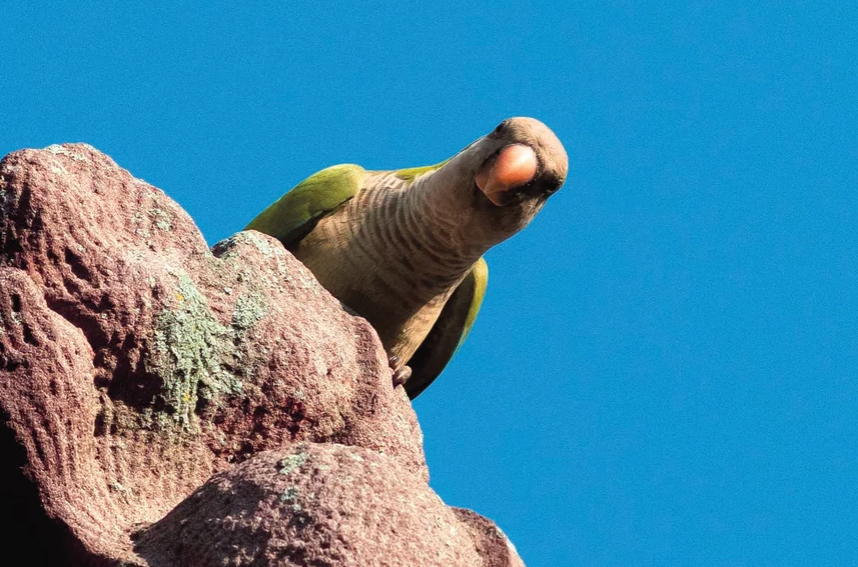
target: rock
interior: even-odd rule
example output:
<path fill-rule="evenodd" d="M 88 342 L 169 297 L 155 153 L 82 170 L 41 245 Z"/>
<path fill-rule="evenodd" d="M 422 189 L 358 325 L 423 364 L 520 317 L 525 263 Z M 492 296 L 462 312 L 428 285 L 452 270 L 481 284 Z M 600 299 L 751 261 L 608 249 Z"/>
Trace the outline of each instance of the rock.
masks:
<path fill-rule="evenodd" d="M 375 451 L 336 444 L 300 443 L 289 449 L 262 453 L 226 472 L 218 474 L 161 520 L 140 533 L 136 550 L 154 567 L 179 564 L 191 567 L 212 567 L 222 565 L 273 565 L 294 566 L 317 565 L 367 567 L 374 566 L 471 567 L 492 564 L 483 562 L 467 528 L 460 523 L 454 510 L 445 506 L 419 475 L 401 466 L 396 460 Z"/>
<path fill-rule="evenodd" d="M 159 190 L 135 178 L 97 150 L 80 144 L 14 152 L 0 161 L 0 496 L 22 522 L 2 540 L 9 554 L 18 546 L 39 563 L 77 565 L 184 565 L 245 564 L 252 555 L 256 565 L 306 565 L 299 553 L 338 565 L 515 565 L 519 559 L 489 527 L 494 525 L 446 507 L 429 488 L 419 424 L 402 389 L 393 389 L 384 351 L 368 322 L 345 311 L 277 241 L 255 232 L 242 232 L 209 249 L 190 217 Z M 285 474 L 270 465 L 293 457 L 305 450 L 309 463 Z M 283 497 L 289 486 L 301 492 L 300 512 Z M 23 537 L 47 543 L 32 551 Z M 302 517 L 312 522 L 313 530 L 298 529 Z M 436 555 L 454 562 L 420 563 Z M 340 472 L 327 477 L 319 472 L 324 465 Z M 393 556 L 382 542 L 402 552 Z M 386 563 L 389 556 L 406 562 Z M 402 527 L 387 521 L 399 517 Z"/>
<path fill-rule="evenodd" d="M 490 520 L 470 510 L 459 508 L 452 508 L 461 523 L 466 526 L 475 545 L 477 553 L 482 559 L 484 567 L 525 567 L 513 545 L 503 532 Z"/>

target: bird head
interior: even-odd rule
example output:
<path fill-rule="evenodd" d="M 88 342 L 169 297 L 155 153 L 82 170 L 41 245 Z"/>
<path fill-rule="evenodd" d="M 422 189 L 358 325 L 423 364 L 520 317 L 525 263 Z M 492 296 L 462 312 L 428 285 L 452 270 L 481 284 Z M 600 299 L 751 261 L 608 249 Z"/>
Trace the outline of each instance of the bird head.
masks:
<path fill-rule="evenodd" d="M 431 175 L 427 181 L 443 194 L 448 206 L 456 208 L 460 229 L 467 232 L 477 241 L 492 245 L 504 240 L 525 227 L 536 215 L 550 196 L 563 186 L 567 172 L 568 160 L 566 152 L 556 135 L 543 123 L 533 118 L 515 117 L 503 121 L 490 133 L 480 138 L 462 150 Z"/>
<path fill-rule="evenodd" d="M 476 142 L 473 148 L 473 162 L 478 163 L 474 175 L 474 182 L 476 187 L 490 203 L 498 207 L 512 206 L 530 200 L 544 201 L 564 184 L 567 171 L 568 159 L 565 150 L 556 135 L 543 123 L 531 118 L 517 117 L 504 120 L 493 131 Z"/>

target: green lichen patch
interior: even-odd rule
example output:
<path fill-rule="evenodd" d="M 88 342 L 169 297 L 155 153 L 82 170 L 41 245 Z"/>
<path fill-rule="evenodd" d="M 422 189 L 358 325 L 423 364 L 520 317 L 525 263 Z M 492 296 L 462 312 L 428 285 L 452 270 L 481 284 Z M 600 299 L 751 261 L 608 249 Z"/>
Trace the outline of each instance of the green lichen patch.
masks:
<path fill-rule="evenodd" d="M 152 217 L 154 223 L 157 228 L 165 232 L 169 231 L 172 227 L 171 218 L 169 214 L 160 208 L 154 208 L 148 211 L 149 216 Z"/>
<path fill-rule="evenodd" d="M 271 245 L 271 241 L 263 237 L 260 233 L 256 232 L 245 231 L 238 234 L 238 236 L 248 243 L 255 247 L 267 257 L 273 257 L 280 251 L 274 249 Z"/>
<path fill-rule="evenodd" d="M 129 502 L 133 494 L 133 490 L 130 488 L 123 485 L 117 481 L 111 481 L 108 486 L 110 490 L 114 492 L 125 502 Z"/>
<path fill-rule="evenodd" d="M 285 489 L 279 497 L 280 502 L 287 504 L 291 504 L 291 510 L 296 513 L 301 512 L 303 509 L 300 503 L 297 502 L 299 492 L 298 488 L 294 486 L 290 486 Z"/>
<path fill-rule="evenodd" d="M 299 492 L 298 488 L 294 486 L 290 486 L 281 494 L 279 498 L 281 502 L 294 502 L 297 500 Z"/>
<path fill-rule="evenodd" d="M 60 145 L 55 144 L 45 148 L 45 150 L 55 155 L 62 155 L 70 158 L 76 161 L 87 161 L 87 159 L 84 155 L 73 152 L 66 148 Z"/>
<path fill-rule="evenodd" d="M 68 171 L 59 163 L 51 163 L 50 168 L 51 172 L 56 175 L 68 175 Z"/>
<path fill-rule="evenodd" d="M 309 458 L 309 454 L 300 449 L 295 454 L 285 457 L 278 462 L 279 469 L 278 472 L 283 475 L 289 475 L 306 463 Z"/>
<path fill-rule="evenodd" d="M 217 243 L 211 250 L 215 256 L 224 261 L 230 262 L 240 257 L 240 251 L 236 249 L 241 245 L 249 245 L 254 247 L 265 257 L 273 260 L 276 267 L 276 276 L 271 278 L 272 271 L 266 269 L 253 274 L 252 278 L 247 275 L 246 271 L 242 270 L 238 272 L 237 281 L 251 281 L 264 287 L 272 289 L 281 287 L 283 283 L 291 281 L 293 275 L 287 265 L 287 253 L 281 244 L 255 231 L 244 231 L 233 235 Z"/>
<path fill-rule="evenodd" d="M 153 352 L 147 361 L 149 370 L 158 374 L 163 380 L 162 395 L 166 411 L 160 415 L 171 415 L 174 420 L 188 428 L 194 428 L 194 411 L 200 399 L 212 401 L 221 394 L 240 391 L 242 387 L 241 379 L 225 369 L 225 365 L 240 356 L 234 342 L 235 330 L 220 324 L 204 298 L 188 275 L 182 271 L 175 271 L 178 282 L 175 294 L 175 306 L 164 311 L 156 318 Z"/>
<path fill-rule="evenodd" d="M 243 295 L 237 298 L 234 308 L 232 320 L 232 326 L 237 331 L 245 331 L 255 325 L 264 315 L 266 311 L 266 303 L 262 296 L 255 293 L 247 295 Z"/>
<path fill-rule="evenodd" d="M 242 231 L 216 243 L 213 248 L 215 255 L 224 259 L 230 259 L 238 254 L 233 250 L 240 244 L 249 244 L 256 248 L 266 256 L 271 257 L 278 255 L 281 251 L 272 247 L 271 242 L 264 237 L 260 233 L 253 231 Z"/>

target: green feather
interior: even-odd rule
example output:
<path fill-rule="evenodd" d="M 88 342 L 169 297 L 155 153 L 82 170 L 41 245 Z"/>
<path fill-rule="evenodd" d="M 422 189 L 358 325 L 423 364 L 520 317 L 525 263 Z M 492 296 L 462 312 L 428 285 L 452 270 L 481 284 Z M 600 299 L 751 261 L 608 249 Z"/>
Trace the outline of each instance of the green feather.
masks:
<path fill-rule="evenodd" d="M 415 398 L 437 378 L 464 342 L 474 323 L 484 297 L 488 279 L 488 268 L 484 259 L 480 258 L 469 273 L 448 300 L 435 324 L 426 338 L 408 362 L 413 373 L 403 386 L 411 399 Z"/>
<path fill-rule="evenodd" d="M 449 159 L 440 163 L 432 165 L 409 168 L 402 169 L 395 171 L 396 176 L 408 182 L 413 182 L 416 177 L 436 170 L 440 168 L 449 161 Z"/>
<path fill-rule="evenodd" d="M 478 141 L 475 141 L 465 147 L 452 157 L 433 165 L 408 168 L 396 170 L 395 173 L 398 177 L 410 183 L 413 182 L 416 177 L 439 169 L 452 160 L 454 156 L 460 154 L 475 144 Z"/>
<path fill-rule="evenodd" d="M 362 186 L 366 172 L 362 167 L 352 164 L 342 164 L 323 169 L 300 183 L 263 211 L 246 226 L 244 230 L 255 230 L 273 236 L 288 245 L 298 240 L 311 230 L 320 217 L 335 209 L 356 195 Z"/>
<path fill-rule="evenodd" d="M 455 354 L 462 345 L 467 337 L 475 321 L 484 298 L 488 280 L 488 267 L 486 261 L 481 257 L 475 264 L 469 276 L 473 279 L 473 290 L 468 307 L 464 327 L 462 331 L 460 339 L 453 354 Z"/>

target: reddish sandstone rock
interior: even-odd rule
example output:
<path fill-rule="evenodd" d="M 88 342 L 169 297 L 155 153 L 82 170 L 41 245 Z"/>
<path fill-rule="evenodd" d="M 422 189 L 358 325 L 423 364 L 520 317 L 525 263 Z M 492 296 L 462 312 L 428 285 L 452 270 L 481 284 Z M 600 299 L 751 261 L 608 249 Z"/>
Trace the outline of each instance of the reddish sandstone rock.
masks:
<path fill-rule="evenodd" d="M 24 544 L 36 563 L 79 565 L 213 565 L 231 556 L 225 542 L 258 551 L 259 565 L 306 565 L 275 558 L 282 538 L 315 557 L 367 557 L 369 543 L 384 540 L 391 526 L 366 519 L 401 516 L 410 533 L 396 532 L 410 551 L 456 547 L 443 557 L 484 558 L 487 565 L 516 565 L 487 527 L 445 507 L 428 487 L 419 424 L 402 389 L 393 390 L 384 351 L 369 323 L 346 312 L 277 241 L 255 232 L 240 233 L 210 249 L 187 214 L 159 190 L 135 178 L 104 155 L 84 144 L 10 153 L 0 166 L 0 500 L 11 503 L 19 524 L 2 539 L 8 554 Z M 296 487 L 326 495 L 300 506 L 326 536 L 288 530 L 253 514 L 230 520 L 230 486 L 261 498 L 254 509 L 278 511 L 288 527 L 303 515 L 265 500 L 281 488 L 285 475 Z M 284 459 L 301 442 L 315 462 L 337 467 L 348 476 L 292 478 L 263 464 L 272 454 Z M 348 514 L 358 505 L 367 507 L 361 543 L 322 518 L 333 512 Z M 453 540 L 408 515 L 410 510 L 440 518 L 458 534 Z M 206 534 L 208 544 L 194 563 L 182 534 Z M 175 517 L 199 518 L 198 510 L 213 510 L 205 525 L 175 526 Z M 390 498 L 375 478 L 391 483 Z M 24 537 L 43 542 L 34 552 Z M 137 555 L 130 534 L 140 531 Z"/>
<path fill-rule="evenodd" d="M 388 457 L 371 450 L 334 444 L 300 443 L 286 450 L 263 453 L 213 478 L 160 521 L 140 533 L 136 550 L 154 567 L 182 564 L 191 567 L 214 567 L 220 565 L 254 565 L 370 567 L 374 566 L 473 567 L 496 565 L 482 560 L 469 529 L 458 520 L 456 510 L 446 507 L 421 478 Z"/>
<path fill-rule="evenodd" d="M 477 553 L 482 557 L 482 567 L 525 567 L 514 546 L 502 531 L 490 520 L 470 510 L 459 508 L 452 508 L 461 523 L 466 527 L 472 540 L 475 544 Z"/>

